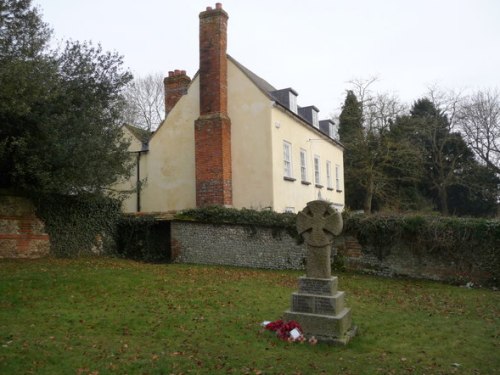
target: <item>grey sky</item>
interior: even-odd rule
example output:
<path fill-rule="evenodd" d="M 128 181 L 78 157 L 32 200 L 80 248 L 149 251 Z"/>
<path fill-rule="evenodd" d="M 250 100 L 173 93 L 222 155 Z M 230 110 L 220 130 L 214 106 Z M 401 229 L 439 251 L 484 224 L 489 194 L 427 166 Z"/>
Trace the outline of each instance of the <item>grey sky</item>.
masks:
<path fill-rule="evenodd" d="M 500 0 L 288 0 L 220 0 L 229 15 L 228 36 L 228 53 L 242 64 L 278 88 L 292 87 L 299 93 L 298 105 L 316 105 L 320 110 L 320 118 L 327 118 L 332 113 L 338 113 L 351 79 L 378 76 L 380 81 L 372 89 L 381 92 L 393 92 L 409 104 L 424 94 L 428 86 L 436 84 L 443 88 L 456 90 L 500 87 Z M 166 75 L 169 70 L 184 69 L 192 77 L 198 68 L 198 14 L 208 6 L 215 6 L 215 0 L 33 0 L 42 10 L 44 20 L 53 28 L 55 39 L 90 40 L 101 43 L 105 50 L 116 50 L 125 57 L 125 64 L 136 75 L 160 72 Z"/>

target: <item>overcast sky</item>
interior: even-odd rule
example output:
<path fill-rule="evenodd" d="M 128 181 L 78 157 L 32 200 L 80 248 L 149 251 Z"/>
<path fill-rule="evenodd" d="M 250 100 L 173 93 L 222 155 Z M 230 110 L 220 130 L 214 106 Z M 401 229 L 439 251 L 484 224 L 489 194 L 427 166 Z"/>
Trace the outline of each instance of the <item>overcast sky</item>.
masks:
<path fill-rule="evenodd" d="M 338 113 L 349 87 L 348 80 L 376 76 L 380 79 L 373 87 L 374 91 L 395 93 L 405 102 L 410 103 L 422 96 L 430 85 L 436 84 L 443 88 L 456 90 L 471 89 L 500 88 L 500 0 L 226 0 L 221 2 L 225 11 L 229 14 L 228 35 L 228 54 L 277 88 L 293 87 L 299 94 L 298 104 L 302 106 L 314 105 L 320 109 L 320 118 L 327 118 L 333 113 Z M 42 12 L 44 21 L 52 27 L 55 40 L 69 39 L 99 41 L 105 50 L 117 51 L 124 56 L 126 66 L 137 76 L 158 72 L 166 75 L 169 70 L 184 69 L 191 78 L 198 70 L 198 14 L 208 6 L 215 7 L 215 1 L 193 0 L 34 0 Z"/>

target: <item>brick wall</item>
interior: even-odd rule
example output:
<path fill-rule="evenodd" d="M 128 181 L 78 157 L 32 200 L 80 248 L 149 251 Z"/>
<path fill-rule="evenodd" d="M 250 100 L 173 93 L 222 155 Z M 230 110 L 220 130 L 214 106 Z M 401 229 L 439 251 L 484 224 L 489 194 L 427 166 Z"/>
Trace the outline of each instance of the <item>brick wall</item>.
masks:
<path fill-rule="evenodd" d="M 45 233 L 43 224 L 35 215 L 35 209 L 31 202 L 26 198 L 18 196 L 6 195 L 0 194 L 0 258 L 36 258 L 48 255 L 50 250 L 50 243 L 48 234 Z"/>

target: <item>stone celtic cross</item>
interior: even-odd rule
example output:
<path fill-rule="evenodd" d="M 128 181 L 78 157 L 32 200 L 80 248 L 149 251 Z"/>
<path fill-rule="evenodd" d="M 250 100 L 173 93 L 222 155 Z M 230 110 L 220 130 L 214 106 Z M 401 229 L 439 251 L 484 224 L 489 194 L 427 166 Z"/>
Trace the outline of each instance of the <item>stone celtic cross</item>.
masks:
<path fill-rule="evenodd" d="M 330 256 L 333 237 L 339 235 L 342 231 L 343 224 L 341 214 L 334 209 L 328 202 L 320 200 L 308 202 L 307 205 L 298 215 L 296 224 L 298 233 L 303 237 L 307 246 L 307 253 L 306 276 L 310 278 L 331 278 L 331 267 Z"/>

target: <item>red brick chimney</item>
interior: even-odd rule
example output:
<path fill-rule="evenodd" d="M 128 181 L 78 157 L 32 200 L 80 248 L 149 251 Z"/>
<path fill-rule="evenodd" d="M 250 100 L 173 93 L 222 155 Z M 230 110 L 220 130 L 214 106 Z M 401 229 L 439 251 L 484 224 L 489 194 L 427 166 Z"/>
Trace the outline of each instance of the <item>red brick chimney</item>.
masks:
<path fill-rule="evenodd" d="M 165 118 L 173 108 L 180 98 L 187 93 L 187 90 L 191 81 L 190 77 L 186 75 L 186 70 L 177 70 L 173 71 L 169 71 L 168 76 L 164 78 L 165 109 Z"/>
<path fill-rule="evenodd" d="M 227 27 L 228 15 L 222 8 L 221 4 L 217 2 L 215 10 L 209 7 L 199 15 L 200 21 L 200 68 L 199 72 L 200 82 L 200 116 L 195 122 L 196 203 L 199 208 L 210 205 L 232 205 L 231 138 L 231 124 L 227 111 Z"/>

